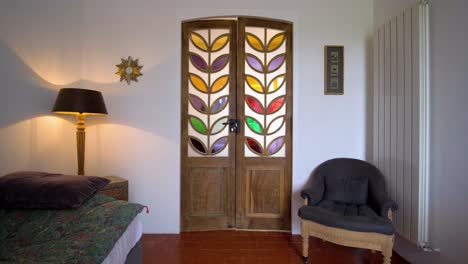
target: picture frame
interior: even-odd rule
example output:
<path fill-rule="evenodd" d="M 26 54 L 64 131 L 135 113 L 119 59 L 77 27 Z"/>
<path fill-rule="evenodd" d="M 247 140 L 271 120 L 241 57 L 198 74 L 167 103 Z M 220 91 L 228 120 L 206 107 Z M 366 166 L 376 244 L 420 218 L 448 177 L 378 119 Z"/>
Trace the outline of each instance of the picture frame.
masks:
<path fill-rule="evenodd" d="M 326 45 L 324 49 L 324 95 L 344 95 L 344 46 L 334 45 Z"/>

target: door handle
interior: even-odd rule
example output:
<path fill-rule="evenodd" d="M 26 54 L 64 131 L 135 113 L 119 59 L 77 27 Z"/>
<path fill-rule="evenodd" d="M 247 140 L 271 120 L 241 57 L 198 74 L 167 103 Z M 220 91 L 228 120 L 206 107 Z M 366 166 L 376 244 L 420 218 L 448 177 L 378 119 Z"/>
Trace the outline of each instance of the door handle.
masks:
<path fill-rule="evenodd" d="M 240 130 L 240 124 L 238 119 L 229 119 L 228 122 L 224 122 L 223 125 L 229 125 L 229 131 L 232 133 L 238 133 Z"/>

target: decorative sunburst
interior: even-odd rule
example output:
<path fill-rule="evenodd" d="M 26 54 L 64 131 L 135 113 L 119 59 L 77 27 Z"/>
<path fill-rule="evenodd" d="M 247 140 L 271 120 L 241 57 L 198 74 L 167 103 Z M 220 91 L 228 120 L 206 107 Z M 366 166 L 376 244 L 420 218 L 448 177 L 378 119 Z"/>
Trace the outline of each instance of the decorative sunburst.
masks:
<path fill-rule="evenodd" d="M 121 58 L 121 63 L 115 66 L 119 69 L 118 70 L 115 74 L 120 76 L 120 79 L 121 83 L 124 79 L 129 85 L 131 81 L 136 81 L 137 83 L 137 77 L 142 76 L 141 70 L 143 66 L 138 65 L 138 59 L 133 60 L 131 56 L 128 56 L 128 59 Z"/>

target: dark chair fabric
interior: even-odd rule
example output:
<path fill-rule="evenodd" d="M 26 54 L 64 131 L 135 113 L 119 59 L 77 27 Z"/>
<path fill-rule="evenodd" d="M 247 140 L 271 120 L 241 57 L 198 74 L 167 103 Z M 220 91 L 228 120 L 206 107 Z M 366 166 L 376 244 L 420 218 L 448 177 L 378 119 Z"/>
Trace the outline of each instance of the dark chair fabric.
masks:
<path fill-rule="evenodd" d="M 362 232 L 375 232 L 390 235 L 396 232 L 391 222 L 387 217 L 388 208 L 394 211 L 397 209 L 397 204 L 388 198 L 386 190 L 384 177 L 376 167 L 364 161 L 355 159 L 343 158 L 339 158 L 326 161 L 317 167 L 312 176 L 312 186 L 302 191 L 301 196 L 308 199 L 308 205 L 300 208 L 298 213 L 301 218 L 319 223 L 328 226 Z"/>

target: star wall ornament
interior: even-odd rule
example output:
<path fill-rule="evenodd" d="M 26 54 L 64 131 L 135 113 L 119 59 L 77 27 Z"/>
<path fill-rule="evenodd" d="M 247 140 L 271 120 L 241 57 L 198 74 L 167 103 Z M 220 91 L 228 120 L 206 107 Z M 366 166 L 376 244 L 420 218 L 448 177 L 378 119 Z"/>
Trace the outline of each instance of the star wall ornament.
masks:
<path fill-rule="evenodd" d="M 126 81 L 129 86 L 132 80 L 133 81 L 138 82 L 137 77 L 142 76 L 141 70 L 143 66 L 138 65 L 138 59 L 133 60 L 131 56 L 128 56 L 128 59 L 121 58 L 121 63 L 115 66 L 119 69 L 118 70 L 115 74 L 120 76 L 120 81 L 121 83 L 124 79 Z"/>

